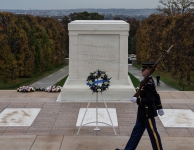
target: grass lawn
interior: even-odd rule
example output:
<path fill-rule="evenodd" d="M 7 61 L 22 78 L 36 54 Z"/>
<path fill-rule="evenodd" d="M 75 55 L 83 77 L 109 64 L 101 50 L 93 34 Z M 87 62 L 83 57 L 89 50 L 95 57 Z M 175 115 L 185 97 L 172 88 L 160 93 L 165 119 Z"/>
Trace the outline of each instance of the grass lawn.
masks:
<path fill-rule="evenodd" d="M 65 77 L 55 84 L 55 85 L 63 87 L 61 86 L 63 86 L 65 82 L 68 77 L 68 75 Z"/>
<path fill-rule="evenodd" d="M 178 80 L 179 79 L 175 78 L 169 73 L 159 71 L 155 71 L 153 74 L 153 77 L 157 77 L 155 76 L 160 75 L 160 80 L 167 84 L 168 85 L 169 85 L 174 88 L 180 91 L 194 91 L 194 85 L 192 84 L 190 85 L 189 86 L 185 80 L 184 83 L 187 84 L 183 87 L 179 85 Z M 141 67 L 141 65 L 139 64 L 134 64 L 132 65 L 140 69 Z M 194 76 L 192 76 L 191 79 L 194 80 Z"/>
<path fill-rule="evenodd" d="M 128 73 L 135 88 L 139 86 L 140 82 L 139 79 L 138 79 L 135 77 L 130 73 Z"/>
<path fill-rule="evenodd" d="M 62 64 L 54 68 L 48 70 L 42 73 L 40 73 L 36 74 L 31 77 L 22 78 L 18 78 L 18 81 L 16 83 L 8 84 L 4 84 L 3 81 L 0 81 L 0 89 L 3 90 L 1 89 L 6 90 L 15 89 L 21 86 L 27 86 L 47 76 L 68 65 L 66 64 Z"/>

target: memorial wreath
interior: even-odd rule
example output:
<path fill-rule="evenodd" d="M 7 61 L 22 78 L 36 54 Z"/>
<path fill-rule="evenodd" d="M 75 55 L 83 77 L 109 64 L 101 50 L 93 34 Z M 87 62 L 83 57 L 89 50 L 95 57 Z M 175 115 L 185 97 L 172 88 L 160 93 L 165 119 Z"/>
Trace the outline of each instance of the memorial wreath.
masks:
<path fill-rule="evenodd" d="M 88 76 L 86 81 L 88 82 L 86 83 L 90 88 L 93 92 L 102 92 L 107 89 L 110 85 L 110 79 L 112 78 L 108 78 L 108 76 L 105 71 L 97 70 L 98 71 L 91 72 L 89 76 Z"/>
<path fill-rule="evenodd" d="M 36 91 L 34 87 L 26 86 L 22 86 L 18 88 L 17 87 L 17 92 L 35 92 Z"/>
<path fill-rule="evenodd" d="M 44 90 L 47 92 L 61 92 L 62 87 L 60 86 L 52 85 L 54 86 L 49 86 Z"/>

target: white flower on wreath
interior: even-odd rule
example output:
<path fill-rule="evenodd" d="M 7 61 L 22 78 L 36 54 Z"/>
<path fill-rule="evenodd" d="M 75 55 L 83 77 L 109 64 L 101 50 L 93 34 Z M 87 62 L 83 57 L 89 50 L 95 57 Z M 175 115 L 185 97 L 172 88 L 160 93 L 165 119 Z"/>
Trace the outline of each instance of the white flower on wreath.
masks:
<path fill-rule="evenodd" d="M 109 84 L 107 83 L 109 82 L 104 82 L 105 85 Z"/>
<path fill-rule="evenodd" d="M 51 88 L 51 86 L 50 86 L 48 87 L 47 87 L 45 91 L 46 91 L 50 92 Z"/>
<path fill-rule="evenodd" d="M 56 90 L 57 88 L 57 92 L 59 90 L 61 90 L 61 86 L 57 86 Z"/>
<path fill-rule="evenodd" d="M 94 74 L 93 75 L 93 76 L 97 76 L 97 73 L 96 73 Z"/>
<path fill-rule="evenodd" d="M 59 92 L 61 90 L 61 86 L 58 86 L 55 85 L 47 87 L 45 91 L 48 92 Z"/>
<path fill-rule="evenodd" d="M 36 90 L 32 87 L 27 86 L 23 86 L 21 87 L 20 87 L 16 90 L 19 92 L 29 92 L 34 91 Z"/>
<path fill-rule="evenodd" d="M 101 74 L 101 77 L 104 77 L 105 75 L 106 74 Z"/>
<path fill-rule="evenodd" d="M 101 89 L 97 89 L 98 92 L 101 92 Z"/>
<path fill-rule="evenodd" d="M 91 79 L 89 82 L 91 85 L 93 83 Z"/>

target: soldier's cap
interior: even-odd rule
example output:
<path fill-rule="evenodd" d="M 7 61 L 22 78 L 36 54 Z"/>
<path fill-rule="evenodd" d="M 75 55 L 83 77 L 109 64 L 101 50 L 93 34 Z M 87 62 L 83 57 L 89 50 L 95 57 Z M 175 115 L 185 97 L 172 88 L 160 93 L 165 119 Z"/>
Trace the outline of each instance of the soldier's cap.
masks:
<path fill-rule="evenodd" d="M 143 71 L 148 68 L 149 69 L 151 69 L 153 67 L 155 63 L 153 62 L 144 62 L 143 61 L 141 70 Z"/>

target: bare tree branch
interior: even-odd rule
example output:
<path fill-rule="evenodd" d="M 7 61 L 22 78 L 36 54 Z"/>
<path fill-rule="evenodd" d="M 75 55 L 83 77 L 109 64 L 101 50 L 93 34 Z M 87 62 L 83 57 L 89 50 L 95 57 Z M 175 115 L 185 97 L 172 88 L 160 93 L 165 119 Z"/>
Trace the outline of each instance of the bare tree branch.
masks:
<path fill-rule="evenodd" d="M 159 2 L 162 6 L 159 5 L 157 9 L 159 11 L 165 15 L 169 15 L 167 16 L 171 15 L 182 14 L 190 12 L 194 12 L 194 0 L 159 0 Z"/>

